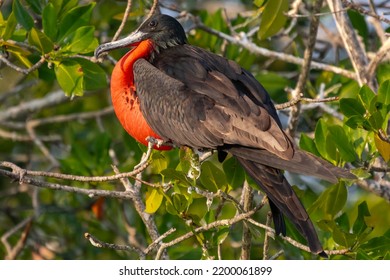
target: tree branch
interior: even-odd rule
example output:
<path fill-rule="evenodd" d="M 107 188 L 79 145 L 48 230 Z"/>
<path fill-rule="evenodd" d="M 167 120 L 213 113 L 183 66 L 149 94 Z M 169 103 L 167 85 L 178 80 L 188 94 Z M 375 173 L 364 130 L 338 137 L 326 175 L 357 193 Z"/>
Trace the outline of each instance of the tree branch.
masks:
<path fill-rule="evenodd" d="M 367 55 L 361 43 L 358 39 L 358 37 L 349 19 L 345 13 L 341 13 L 337 12 L 344 8 L 342 5 L 341 0 L 327 0 L 330 9 L 334 18 L 337 28 L 342 39 L 344 43 L 344 47 L 348 54 L 351 62 L 355 70 L 358 82 L 360 86 L 367 84 L 376 92 L 377 84 L 375 80 L 368 80 L 367 69 L 368 62 Z"/>
<path fill-rule="evenodd" d="M 241 46 L 246 49 L 250 52 L 255 54 L 273 58 L 295 64 L 299 65 L 303 65 L 305 59 L 291 55 L 269 50 L 258 46 L 249 40 L 244 34 L 240 34 L 240 37 L 234 37 L 209 27 L 205 25 L 197 18 L 192 16 L 192 20 L 196 23 L 195 24 L 194 28 L 198 28 L 205 31 L 209 33 L 217 36 L 233 44 Z M 331 65 L 317 62 L 313 61 L 310 68 L 328 71 L 344 76 L 351 79 L 356 80 L 357 78 L 356 74 L 350 71 Z"/>
<path fill-rule="evenodd" d="M 306 48 L 304 54 L 304 59 L 298 81 L 295 89 L 292 93 L 292 99 L 298 99 L 302 97 L 304 90 L 309 74 L 312 57 L 316 41 L 319 23 L 319 18 L 315 16 L 311 17 L 309 32 L 309 36 Z M 298 122 L 300 111 L 300 103 L 296 103 L 291 109 L 288 123 L 287 132 L 293 139 L 294 137 Z M 317 0 L 313 8 L 312 14 L 318 13 L 321 9 L 324 0 Z"/>

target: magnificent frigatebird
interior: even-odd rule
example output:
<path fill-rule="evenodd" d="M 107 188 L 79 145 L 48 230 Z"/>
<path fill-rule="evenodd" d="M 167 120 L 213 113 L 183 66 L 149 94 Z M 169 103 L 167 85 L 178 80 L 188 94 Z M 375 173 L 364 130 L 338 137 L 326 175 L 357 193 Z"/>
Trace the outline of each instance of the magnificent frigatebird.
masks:
<path fill-rule="evenodd" d="M 267 195 L 272 213 L 276 234 L 286 235 L 284 215 L 292 222 L 308 242 L 311 252 L 326 257 L 313 225 L 306 211 L 283 174 L 282 170 L 315 176 L 334 183 L 340 178 L 354 178 L 352 174 L 298 148 L 283 130 L 274 106 L 267 92 L 251 73 L 242 68 L 235 62 L 195 46 L 189 45 L 184 30 L 177 20 L 167 15 L 154 15 L 142 23 L 138 29 L 128 36 L 120 40 L 100 45 L 95 52 L 95 58 L 109 50 L 132 46 L 132 50 L 119 60 L 113 71 L 111 81 L 111 92 L 113 105 L 117 116 L 125 130 L 137 140 L 146 145 L 148 135 L 176 146 L 186 146 L 201 150 L 214 150 L 232 154 Z M 159 149 L 169 149 L 169 146 L 163 146 Z"/>

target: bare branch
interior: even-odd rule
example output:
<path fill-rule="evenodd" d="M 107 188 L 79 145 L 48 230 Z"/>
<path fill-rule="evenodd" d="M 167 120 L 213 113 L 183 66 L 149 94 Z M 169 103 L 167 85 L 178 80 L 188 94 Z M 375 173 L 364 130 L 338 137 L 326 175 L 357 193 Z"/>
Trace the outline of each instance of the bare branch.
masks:
<path fill-rule="evenodd" d="M 131 172 L 119 173 L 115 175 L 107 176 L 83 176 L 68 174 L 40 171 L 34 171 L 23 169 L 19 167 L 15 164 L 11 162 L 1 161 L 0 166 L 8 167 L 12 169 L 14 173 L 18 173 L 20 174 L 33 176 L 38 177 L 49 177 L 58 179 L 74 181 L 83 182 L 101 182 L 118 180 L 124 178 L 133 177 L 139 173 L 146 169 L 150 162 L 146 162 L 139 166 Z"/>
<path fill-rule="evenodd" d="M 269 230 L 265 230 L 264 242 L 263 249 L 263 260 L 265 260 L 269 259 L 268 255 L 269 245 L 269 238 L 274 235 L 273 233 L 268 231 Z M 272 213 L 270 210 L 267 214 L 266 225 L 268 227 L 272 226 L 271 225 L 272 217 Z"/>
<path fill-rule="evenodd" d="M 153 3 L 153 4 L 148 15 L 147 14 L 146 20 L 153 16 L 156 12 L 158 8 L 159 2 L 158 0 L 154 0 Z"/>
<path fill-rule="evenodd" d="M 43 64 L 46 60 L 45 57 L 42 56 L 40 60 L 28 69 L 22 68 L 10 62 L 5 56 L 0 54 L 0 60 L 8 66 L 16 71 L 24 74 L 27 75 L 32 72 L 39 68 L 39 67 L 43 65 Z"/>
<path fill-rule="evenodd" d="M 375 79 L 375 72 L 379 64 L 385 57 L 389 55 L 390 47 L 390 38 L 388 38 L 385 42 L 380 48 L 377 52 L 373 59 L 370 62 L 367 68 L 367 76 L 369 80 Z"/>
<path fill-rule="evenodd" d="M 175 245 L 193 236 L 198 233 L 222 226 L 229 226 L 248 218 L 258 211 L 262 206 L 262 204 L 260 204 L 260 205 L 245 213 L 239 214 L 234 217 L 230 219 L 219 220 L 203 226 L 196 228 L 189 232 L 167 243 L 162 243 L 157 253 L 156 258 L 156 259 L 160 259 L 162 254 L 165 250 L 165 249 Z"/>
<path fill-rule="evenodd" d="M 250 255 L 251 243 L 252 235 L 248 226 L 246 223 L 243 223 L 243 227 L 242 244 L 240 260 L 248 260 L 250 259 Z M 245 181 L 243 187 L 241 198 L 241 202 L 240 204 L 245 213 L 247 212 L 251 209 L 253 200 L 253 191 L 249 185 L 247 181 Z"/>
<path fill-rule="evenodd" d="M 145 255 L 143 251 L 136 247 L 127 245 L 120 245 L 116 244 L 108 243 L 101 241 L 95 237 L 91 234 L 87 232 L 84 235 L 85 238 L 94 246 L 100 248 L 107 248 L 117 250 L 131 251 L 136 253 L 139 255 L 140 259 L 145 259 Z"/>
<path fill-rule="evenodd" d="M 275 108 L 278 110 L 286 109 L 295 105 L 298 103 L 304 102 L 309 103 L 323 103 L 337 101 L 339 100 L 339 97 L 320 98 L 313 99 L 309 98 L 305 98 L 301 96 L 303 95 L 299 95 L 298 97 L 287 102 L 279 104 L 275 104 Z"/>
<path fill-rule="evenodd" d="M 68 98 L 61 89 L 48 94 L 44 97 L 39 99 L 35 99 L 27 102 L 21 103 L 16 106 L 9 108 L 0 112 L 0 122 L 3 122 L 8 119 L 14 119 L 37 111 L 63 103 L 69 100 L 69 96 Z"/>
<path fill-rule="evenodd" d="M 356 11 L 362 14 L 370 16 L 380 21 L 390 24 L 390 20 L 383 16 L 377 14 L 368 10 L 364 9 L 361 5 L 357 4 L 354 3 L 347 0 L 341 0 L 341 1 L 346 8 L 355 10 Z"/>
<path fill-rule="evenodd" d="M 30 216 L 19 223 L 14 227 L 10 229 L 2 235 L 1 240 L 5 247 L 7 252 L 5 259 L 9 259 L 10 260 L 15 259 L 20 252 L 24 247 L 25 244 L 27 240 L 27 238 L 31 228 L 31 224 L 34 217 L 35 216 Z M 25 228 L 22 233 L 22 234 L 17 243 L 14 247 L 11 247 L 11 246 L 8 241 L 8 238 L 13 235 L 18 231 L 23 228 L 24 226 Z"/>
<path fill-rule="evenodd" d="M 292 99 L 298 99 L 302 97 L 302 93 L 304 90 L 309 74 L 313 51 L 315 46 L 318 29 L 319 23 L 319 18 L 312 15 L 310 23 L 309 36 L 306 48 L 304 54 L 304 59 L 302 67 L 296 87 L 292 94 Z M 287 133 L 291 135 L 294 139 L 295 132 L 298 124 L 298 120 L 300 111 L 300 104 L 296 102 L 296 105 L 291 108 L 287 130 Z M 322 6 L 323 0 L 317 0 L 313 8 L 312 14 L 319 12 Z"/>
<path fill-rule="evenodd" d="M 23 170 L 10 172 L 6 170 L 0 169 L 0 174 L 4 176 L 8 177 L 21 183 L 32 185 L 37 187 L 63 191 L 74 193 L 82 194 L 91 197 L 106 197 L 126 199 L 132 199 L 132 194 L 126 191 L 125 192 L 115 191 L 102 190 L 92 189 L 87 189 L 54 183 L 45 182 L 45 181 L 38 180 L 34 178 L 23 175 Z"/>
<path fill-rule="evenodd" d="M 234 37 L 219 31 L 211 28 L 205 25 L 197 18 L 193 17 L 195 23 L 195 27 L 217 36 L 233 44 L 241 46 L 251 52 L 255 54 L 273 58 L 299 65 L 303 65 L 305 59 L 291 55 L 269 50 L 258 46 L 249 40 L 244 34 L 240 33 L 241 37 Z M 317 62 L 313 61 L 311 64 L 311 69 L 316 69 L 328 71 L 356 80 L 357 78 L 356 74 L 352 72 L 335 66 Z"/>
<path fill-rule="evenodd" d="M 119 37 L 125 25 L 127 20 L 130 13 L 131 8 L 132 4 L 132 0 L 128 0 L 127 3 L 126 7 L 125 12 L 120 25 L 112 39 L 112 41 L 116 41 Z"/>
<path fill-rule="evenodd" d="M 368 80 L 367 72 L 366 67 L 367 69 L 368 62 L 367 55 L 361 43 L 358 39 L 358 37 L 348 17 L 343 13 L 335 13 L 343 8 L 341 0 L 327 0 L 328 4 L 336 23 L 337 28 L 344 43 L 344 47 L 348 54 L 357 76 L 357 80 L 360 86 L 367 84 L 375 91 L 377 85 L 376 80 Z"/>

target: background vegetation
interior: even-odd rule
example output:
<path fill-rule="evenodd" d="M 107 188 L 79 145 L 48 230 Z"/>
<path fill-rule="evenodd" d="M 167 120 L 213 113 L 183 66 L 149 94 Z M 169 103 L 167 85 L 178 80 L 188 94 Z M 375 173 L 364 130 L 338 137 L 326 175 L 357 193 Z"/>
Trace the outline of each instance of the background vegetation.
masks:
<path fill-rule="evenodd" d="M 16 0 L 0 2 L 0 197 L 0 256 L 9 259 L 116 259 L 159 258 L 182 259 L 309 259 L 317 257 L 307 252 L 304 240 L 289 223 L 288 238 L 274 236 L 266 202 L 261 193 L 231 157 L 220 165 L 214 154 L 199 167 L 195 155 L 186 149 L 164 152 L 147 151 L 124 132 L 113 114 L 109 96 L 109 76 L 116 60 L 124 54 L 125 50 L 116 51 L 102 63 L 93 58 L 93 51 L 99 44 L 129 33 L 138 26 L 152 5 L 151 1 Z M 334 164 L 352 169 L 359 179 L 331 185 L 323 181 L 294 174 L 287 174 L 317 227 L 320 239 L 332 259 L 390 259 L 389 111 L 390 107 L 389 23 L 390 1 L 294 0 L 256 0 L 252 1 L 160 1 L 162 11 L 178 17 L 188 33 L 189 42 L 235 60 L 253 73 L 269 92 L 278 107 L 282 121 L 300 147 L 326 159 Z"/>

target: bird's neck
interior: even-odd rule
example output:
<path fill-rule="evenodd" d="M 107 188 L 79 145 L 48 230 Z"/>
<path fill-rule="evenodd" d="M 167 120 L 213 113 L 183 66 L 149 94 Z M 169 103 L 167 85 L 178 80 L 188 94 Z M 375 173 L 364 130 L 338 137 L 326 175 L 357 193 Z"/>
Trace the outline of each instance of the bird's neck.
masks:
<path fill-rule="evenodd" d="M 136 61 L 141 58 L 148 59 L 154 50 L 153 43 L 149 40 L 145 40 L 140 43 L 133 49 L 127 53 L 118 61 L 113 70 L 111 80 L 116 82 L 111 84 L 111 94 L 114 95 L 118 94 L 122 94 L 124 89 L 130 93 L 130 98 L 135 99 L 136 95 L 135 94 L 134 78 L 133 71 L 133 66 Z"/>

